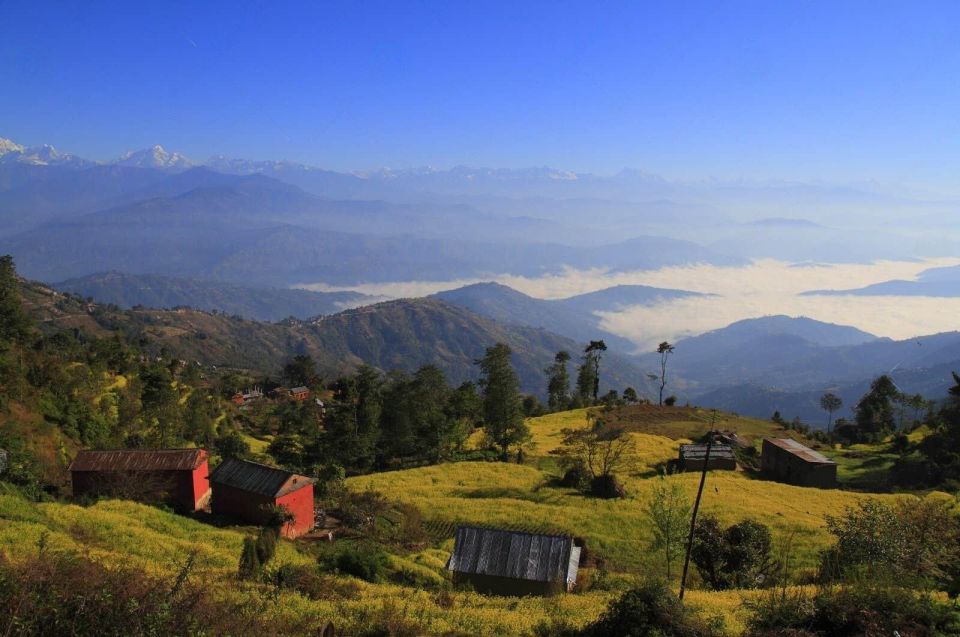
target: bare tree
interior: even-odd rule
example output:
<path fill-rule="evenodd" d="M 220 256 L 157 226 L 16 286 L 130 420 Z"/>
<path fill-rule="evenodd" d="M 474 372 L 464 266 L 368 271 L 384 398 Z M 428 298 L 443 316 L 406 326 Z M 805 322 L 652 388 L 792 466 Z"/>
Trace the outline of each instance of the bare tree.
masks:
<path fill-rule="evenodd" d="M 553 453 L 567 458 L 571 461 L 582 465 L 591 479 L 613 475 L 616 471 L 628 469 L 631 462 L 630 456 L 635 447 L 633 440 L 621 428 L 608 426 L 602 421 L 598 420 L 590 424 L 588 415 L 588 426 L 582 429 L 563 429 L 563 446 Z"/>

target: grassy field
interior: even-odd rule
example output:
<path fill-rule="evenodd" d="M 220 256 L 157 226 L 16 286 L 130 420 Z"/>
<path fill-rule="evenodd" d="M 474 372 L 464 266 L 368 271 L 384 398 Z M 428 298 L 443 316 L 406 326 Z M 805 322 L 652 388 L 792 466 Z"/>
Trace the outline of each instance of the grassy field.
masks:
<path fill-rule="evenodd" d="M 604 502 L 555 485 L 556 469 L 542 459 L 560 444 L 560 430 L 586 424 L 585 409 L 530 420 L 535 449 L 527 464 L 464 462 L 351 478 L 347 483 L 353 490 L 376 489 L 394 499 L 411 502 L 421 509 L 432 541 L 418 552 L 391 555 L 392 571 L 407 583 L 368 583 L 350 579 L 350 592 L 315 601 L 289 591 L 280 593 L 265 612 L 312 621 L 333 620 L 347 635 L 369 625 L 372 617 L 391 613 L 409 617 L 423 634 L 529 635 L 539 623 L 558 618 L 579 626 L 594 619 L 619 592 L 642 576 L 662 574 L 662 561 L 648 550 L 651 534 L 644 507 L 656 477 L 651 469 L 676 456 L 678 443 L 695 435 L 702 422 L 683 410 L 672 423 L 660 411 L 646 432 L 639 417 L 634 416 L 630 435 L 636 440 L 635 467 L 624 478 L 628 499 Z M 32 504 L 14 495 L 0 495 L 0 550 L 16 558 L 35 550 L 42 535 L 51 550 L 72 550 L 109 562 L 136 564 L 151 572 L 173 573 L 192 551 L 198 553 L 195 575 L 226 595 L 248 596 L 253 604 L 269 597 L 255 587 L 237 587 L 235 575 L 243 538 L 255 532 L 250 527 L 220 527 L 131 502 L 103 501 L 87 508 L 63 503 Z M 486 597 L 472 592 L 446 590 L 445 567 L 457 523 L 492 525 L 522 530 L 564 532 L 584 539 L 589 549 L 603 557 L 610 572 L 607 585 L 587 592 L 547 599 Z M 911 497 L 800 488 L 752 478 L 742 472 L 713 472 L 708 476 L 702 509 L 728 523 L 750 518 L 769 524 L 778 543 L 792 537 L 795 562 L 802 568 L 814 568 L 818 552 L 830 544 L 823 518 L 865 498 Z M 748 591 L 711 592 L 691 589 L 688 601 L 710 614 L 723 616 L 729 635 L 741 633 L 746 616 L 742 600 L 757 593 Z M 274 564 L 315 564 L 307 544 L 283 541 Z M 727 416 L 730 430 L 742 428 L 756 438 L 775 433 L 775 424 Z M 664 479 L 680 482 L 692 498 L 699 475 L 679 474 Z"/>

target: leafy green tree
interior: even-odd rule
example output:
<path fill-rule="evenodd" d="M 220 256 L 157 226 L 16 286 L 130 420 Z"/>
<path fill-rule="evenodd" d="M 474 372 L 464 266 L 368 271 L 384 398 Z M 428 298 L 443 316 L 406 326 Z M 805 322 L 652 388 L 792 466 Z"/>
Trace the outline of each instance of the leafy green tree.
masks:
<path fill-rule="evenodd" d="M 215 440 L 214 445 L 215 450 L 223 459 L 234 458 L 241 458 L 250 454 L 250 446 L 237 431 L 230 431 L 220 436 Z"/>
<path fill-rule="evenodd" d="M 896 410 L 894 404 L 900 393 L 890 377 L 886 375 L 882 375 L 873 381 L 869 390 L 860 400 L 855 409 L 855 421 L 857 429 L 857 434 L 860 440 L 873 441 L 896 429 Z"/>
<path fill-rule="evenodd" d="M 551 411 L 560 411 L 566 409 L 569 403 L 570 397 L 570 381 L 567 366 L 572 357 L 567 351 L 559 351 L 555 356 L 553 364 L 544 371 L 548 374 L 548 385 L 547 389 L 548 397 L 548 406 Z"/>
<path fill-rule="evenodd" d="M 450 391 L 443 373 L 437 366 L 427 365 L 419 369 L 414 376 L 410 388 L 410 397 L 413 408 L 413 419 L 415 435 L 422 443 L 422 452 L 430 461 L 435 463 L 449 456 L 451 449 L 456 446 L 456 424 L 446 411 Z"/>
<path fill-rule="evenodd" d="M 522 397 L 522 409 L 524 416 L 528 418 L 542 416 L 545 412 L 544 408 L 537 397 L 532 394 L 527 394 Z"/>
<path fill-rule="evenodd" d="M 927 480 L 930 486 L 942 486 L 956 490 L 960 489 L 960 375 L 953 373 L 954 384 L 948 391 L 948 397 L 938 416 L 934 431 L 920 442 L 918 447 L 926 462 Z"/>
<path fill-rule="evenodd" d="M 600 372 L 600 365 L 603 352 L 607 351 L 607 346 L 603 340 L 591 341 L 585 349 L 585 353 L 591 356 L 594 367 L 592 394 L 593 401 L 596 402 L 599 394 Z"/>
<path fill-rule="evenodd" d="M 477 390 L 477 385 L 472 382 L 468 381 L 463 383 L 454 390 L 450 396 L 447 407 L 448 414 L 456 419 L 462 419 L 471 423 L 477 422 L 481 420 L 483 406 L 481 397 Z"/>
<path fill-rule="evenodd" d="M 299 436 L 292 434 L 282 434 L 276 436 L 270 443 L 267 448 L 267 453 L 271 455 L 278 464 L 296 471 L 304 471 L 303 461 L 304 459 L 304 450 Z"/>
<path fill-rule="evenodd" d="M 625 401 L 630 404 L 635 404 L 639 402 L 639 397 L 636 391 L 633 387 L 627 387 L 623 392 L 622 396 Z"/>
<path fill-rule="evenodd" d="M 665 341 L 659 344 L 657 351 L 660 357 L 660 365 L 661 371 L 659 379 L 660 379 L 659 394 L 659 405 L 664 405 L 664 391 L 667 381 L 667 366 L 668 360 L 675 350 L 675 346 Z"/>
<path fill-rule="evenodd" d="M 200 445 L 210 445 L 214 438 L 214 420 L 216 416 L 214 405 L 207 392 L 195 387 L 184 405 L 185 414 L 184 418 L 185 438 Z"/>
<path fill-rule="evenodd" d="M 383 380 L 379 372 L 370 366 L 362 365 L 358 370 L 356 376 L 356 396 L 355 409 L 356 413 L 355 458 L 355 467 L 362 469 L 369 468 L 373 462 L 376 444 L 380 433 L 380 419 L 383 407 L 382 396 Z"/>
<path fill-rule="evenodd" d="M 151 443 L 158 447 L 173 446 L 181 436 L 182 417 L 180 412 L 179 395 L 174 388 L 174 380 L 167 368 L 157 363 L 143 369 L 139 375 L 142 383 L 141 398 L 144 419 L 148 428 L 147 436 Z"/>
<path fill-rule="evenodd" d="M 529 430 L 524 422 L 519 387 L 519 380 L 511 362 L 511 349 L 505 344 L 499 343 L 486 349 L 485 356 L 477 362 L 481 372 L 480 386 L 482 391 L 482 407 L 485 432 L 489 440 L 500 449 L 504 461 L 508 456 L 510 447 L 529 438 Z"/>
<path fill-rule="evenodd" d="M 683 555 L 690 522 L 691 503 L 682 484 L 676 480 L 669 480 L 662 475 L 656 482 L 646 508 L 646 512 L 653 526 L 653 538 L 650 547 L 653 552 L 662 552 L 666 569 L 666 577 L 668 581 L 672 579 L 672 564 Z"/>
<path fill-rule="evenodd" d="M 13 259 L 10 255 L 0 256 L 0 341 L 23 342 L 30 333 L 30 322 L 23 310 L 17 275 Z"/>
<path fill-rule="evenodd" d="M 296 386 L 300 385 L 311 388 L 315 388 L 321 385 L 321 379 L 317 372 L 315 360 L 310 356 L 305 354 L 298 354 L 284 366 L 282 374 L 283 378 L 288 381 L 291 385 Z"/>
<path fill-rule="evenodd" d="M 724 590 L 732 588 L 752 588 L 766 582 L 776 565 L 770 555 L 772 542 L 769 530 L 765 525 L 751 520 L 744 520 L 723 530 L 718 520 L 711 516 L 705 516 L 698 520 L 691 549 L 691 558 L 702 578 L 715 590 Z"/>
<path fill-rule="evenodd" d="M 828 413 L 828 418 L 827 431 L 830 432 L 832 425 L 833 413 L 841 408 L 843 404 L 842 398 L 830 392 L 827 392 L 821 397 L 820 402 L 821 408 Z"/>
<path fill-rule="evenodd" d="M 416 400 L 413 394 L 413 380 L 407 372 L 399 370 L 389 372 L 383 391 L 383 410 L 380 421 L 381 433 L 377 447 L 378 466 L 386 467 L 390 459 L 411 458 L 419 453 L 417 425 Z"/>
<path fill-rule="evenodd" d="M 592 405 L 592 392 L 593 388 L 596 383 L 596 366 L 593 360 L 593 354 L 584 354 L 577 368 L 576 393 L 576 406 Z"/>

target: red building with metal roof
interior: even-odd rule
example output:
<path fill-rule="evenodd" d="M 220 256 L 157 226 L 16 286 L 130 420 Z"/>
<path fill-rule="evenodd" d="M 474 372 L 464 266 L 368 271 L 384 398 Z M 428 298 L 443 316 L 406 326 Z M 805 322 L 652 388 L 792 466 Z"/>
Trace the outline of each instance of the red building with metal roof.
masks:
<path fill-rule="evenodd" d="M 223 461 L 209 476 L 212 492 L 211 510 L 216 514 L 242 519 L 255 524 L 267 524 L 271 515 L 270 507 L 285 507 L 294 519 L 282 527 L 281 533 L 284 537 L 293 538 L 311 530 L 314 525 L 314 514 L 313 479 L 281 469 L 248 461 L 231 458 Z"/>
<path fill-rule="evenodd" d="M 118 497 L 148 502 L 164 502 L 181 511 L 192 511 L 202 508 L 210 493 L 208 479 L 208 456 L 206 450 L 193 448 L 154 450 L 139 449 L 117 450 L 84 450 L 79 452 L 69 467 L 74 495 Z"/>

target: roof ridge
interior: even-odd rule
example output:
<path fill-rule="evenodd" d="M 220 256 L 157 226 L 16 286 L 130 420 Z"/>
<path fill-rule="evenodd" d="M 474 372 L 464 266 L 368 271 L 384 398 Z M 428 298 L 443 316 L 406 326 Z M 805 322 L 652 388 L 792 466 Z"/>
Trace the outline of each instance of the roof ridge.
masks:
<path fill-rule="evenodd" d="M 486 531 L 491 531 L 507 533 L 518 535 L 524 535 L 544 537 L 553 537 L 574 540 L 573 534 L 559 533 L 544 533 L 528 531 L 521 531 L 481 525 L 471 524 L 465 524 L 457 527 L 457 531 L 464 529 L 472 529 Z"/>

